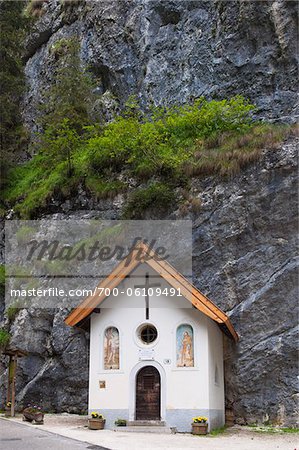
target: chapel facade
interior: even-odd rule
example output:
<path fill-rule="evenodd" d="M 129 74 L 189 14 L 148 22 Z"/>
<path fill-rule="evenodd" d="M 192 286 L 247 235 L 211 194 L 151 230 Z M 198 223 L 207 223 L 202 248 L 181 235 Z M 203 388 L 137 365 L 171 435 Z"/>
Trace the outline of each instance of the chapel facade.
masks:
<path fill-rule="evenodd" d="M 66 323 L 73 326 L 79 325 L 85 317 L 90 317 L 89 412 L 96 411 L 105 415 L 107 428 L 113 428 L 116 419 L 126 419 L 130 425 L 147 424 L 157 424 L 173 427 L 182 432 L 191 432 L 192 417 L 207 416 L 210 430 L 225 424 L 223 352 L 223 331 L 236 341 L 238 337 L 226 314 L 216 306 L 166 262 L 156 261 L 154 253 L 151 259 L 142 262 L 131 259 L 130 268 L 120 263 L 106 280 L 100 283 L 105 289 L 101 298 L 88 298 L 66 318 Z M 144 253 L 149 250 L 144 246 Z"/>

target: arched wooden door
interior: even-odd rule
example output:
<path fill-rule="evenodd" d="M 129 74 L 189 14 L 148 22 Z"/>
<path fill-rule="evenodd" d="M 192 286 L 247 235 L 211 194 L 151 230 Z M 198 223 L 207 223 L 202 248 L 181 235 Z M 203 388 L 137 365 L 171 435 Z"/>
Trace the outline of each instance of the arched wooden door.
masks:
<path fill-rule="evenodd" d="M 145 366 L 137 373 L 136 380 L 136 420 L 160 420 L 161 391 L 161 387 L 160 376 L 159 371 L 155 367 L 151 366 Z"/>

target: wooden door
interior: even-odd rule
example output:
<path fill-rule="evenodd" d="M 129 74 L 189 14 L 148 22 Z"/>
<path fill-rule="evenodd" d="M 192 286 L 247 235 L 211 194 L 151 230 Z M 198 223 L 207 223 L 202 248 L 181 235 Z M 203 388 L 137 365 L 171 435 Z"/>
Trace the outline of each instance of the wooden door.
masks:
<path fill-rule="evenodd" d="M 151 366 L 146 366 L 139 371 L 136 378 L 136 420 L 160 420 L 160 393 L 161 389 L 160 382 L 160 376 L 159 372 L 155 367 Z"/>

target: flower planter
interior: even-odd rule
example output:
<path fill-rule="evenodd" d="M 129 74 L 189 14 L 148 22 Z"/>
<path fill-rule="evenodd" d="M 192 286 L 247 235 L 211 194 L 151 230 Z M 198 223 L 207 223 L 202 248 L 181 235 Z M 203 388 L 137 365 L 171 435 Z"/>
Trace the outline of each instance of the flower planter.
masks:
<path fill-rule="evenodd" d="M 23 411 L 23 421 L 32 422 L 33 422 L 34 418 L 33 414 L 28 413 L 24 413 Z"/>
<path fill-rule="evenodd" d="M 11 408 L 10 407 L 6 407 L 5 410 L 5 417 L 11 417 Z"/>
<path fill-rule="evenodd" d="M 207 433 L 208 428 L 208 424 L 206 423 L 192 423 L 192 434 L 197 435 L 206 435 Z"/>
<path fill-rule="evenodd" d="M 92 430 L 100 430 L 104 429 L 106 419 L 96 418 L 91 418 L 89 419 L 88 420 L 88 428 Z"/>
<path fill-rule="evenodd" d="M 34 421 L 35 424 L 43 424 L 44 422 L 44 413 L 40 412 L 36 412 L 26 411 L 26 408 L 23 412 L 23 421 L 27 421 L 32 423 Z"/>
<path fill-rule="evenodd" d="M 44 422 L 44 414 L 42 413 L 36 413 L 34 418 L 35 424 L 43 424 Z"/>
<path fill-rule="evenodd" d="M 227 411 L 226 409 L 225 416 L 225 422 L 226 426 L 231 427 L 234 425 L 234 414 L 233 410 L 229 409 Z"/>

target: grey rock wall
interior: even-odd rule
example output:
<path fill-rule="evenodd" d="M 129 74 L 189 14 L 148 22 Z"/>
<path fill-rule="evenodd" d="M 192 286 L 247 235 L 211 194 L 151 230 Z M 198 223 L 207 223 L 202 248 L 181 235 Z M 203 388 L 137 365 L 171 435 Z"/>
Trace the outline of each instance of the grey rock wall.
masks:
<path fill-rule="evenodd" d="M 159 104 L 183 103 L 192 98 L 202 96 L 221 98 L 242 93 L 258 106 L 258 116 L 274 119 L 294 120 L 296 115 L 297 69 L 297 2 L 280 0 L 274 1 L 257 1 L 145 0 L 107 0 L 82 2 L 77 5 L 63 8 L 60 2 L 52 0 L 44 4 L 45 13 L 36 24 L 27 44 L 27 59 L 26 72 L 30 90 L 25 102 L 24 115 L 30 129 L 36 129 L 36 105 L 40 100 L 40 92 L 51 82 L 53 63 L 52 47 L 58 40 L 76 34 L 80 39 L 82 60 L 92 71 L 96 80 L 98 94 L 113 95 L 122 106 L 129 94 L 136 94 L 143 105 L 150 103 Z"/>
<path fill-rule="evenodd" d="M 240 336 L 240 343 L 236 346 L 227 340 L 225 362 L 226 396 L 227 407 L 234 409 L 238 423 L 252 421 L 295 424 L 297 419 L 298 391 L 297 375 L 298 371 L 297 347 L 298 339 L 298 261 L 296 254 L 298 221 L 297 212 L 298 193 L 297 172 L 297 146 L 294 142 L 285 145 L 278 151 L 266 152 L 260 163 L 229 183 L 201 186 L 202 210 L 194 225 L 194 246 L 193 261 L 195 284 L 229 314 Z"/>

